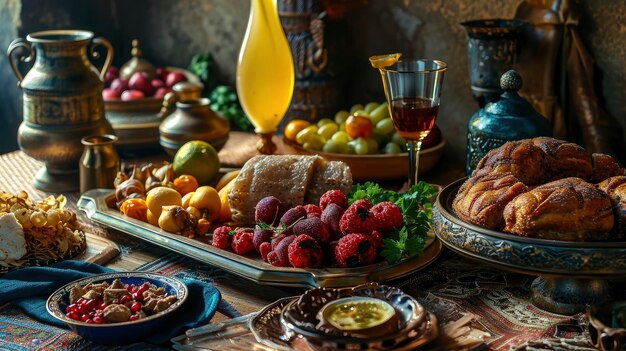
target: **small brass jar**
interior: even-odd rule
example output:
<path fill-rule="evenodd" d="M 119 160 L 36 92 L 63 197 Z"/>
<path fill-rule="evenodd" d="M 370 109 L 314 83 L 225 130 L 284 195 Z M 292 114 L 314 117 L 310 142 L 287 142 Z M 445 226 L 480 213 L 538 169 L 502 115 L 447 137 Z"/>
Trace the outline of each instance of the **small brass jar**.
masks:
<path fill-rule="evenodd" d="M 80 160 L 80 192 L 82 193 L 90 189 L 99 188 L 112 188 L 116 175 L 120 168 L 120 158 L 115 148 L 115 144 L 118 139 L 113 135 L 97 135 L 83 138 L 81 141 L 84 146 L 83 153 Z"/>
<path fill-rule="evenodd" d="M 175 155 L 179 148 L 189 141 L 196 140 L 204 141 L 210 144 L 218 151 L 222 148 L 228 139 L 230 129 L 228 120 L 227 120 L 209 108 L 210 100 L 206 98 L 202 98 L 194 100 L 180 101 L 176 102 L 176 111 L 164 119 L 159 128 L 160 134 L 160 144 L 169 155 Z"/>

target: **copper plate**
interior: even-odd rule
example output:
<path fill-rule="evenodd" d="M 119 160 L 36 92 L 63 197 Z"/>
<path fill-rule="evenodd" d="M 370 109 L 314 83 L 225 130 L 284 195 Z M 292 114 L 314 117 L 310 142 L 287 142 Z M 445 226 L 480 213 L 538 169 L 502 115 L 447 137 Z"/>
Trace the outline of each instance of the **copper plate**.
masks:
<path fill-rule="evenodd" d="M 389 264 L 382 262 L 363 267 L 353 268 L 337 268 L 303 269 L 288 267 L 276 267 L 264 262 L 257 255 L 243 256 L 211 246 L 206 238 L 202 241 L 167 232 L 157 227 L 141 221 L 125 216 L 116 209 L 108 207 L 106 199 L 114 196 L 114 191 L 110 189 L 95 189 L 84 193 L 78 201 L 78 208 L 86 213 L 89 218 L 95 222 L 113 229 L 123 232 L 174 252 L 223 269 L 229 272 L 261 284 L 294 287 L 340 287 L 353 286 L 369 282 L 377 282 L 400 278 L 423 268 L 435 260 L 441 252 L 442 248 L 441 242 L 435 238 L 433 234 L 429 234 L 422 254 L 408 258 L 394 264 Z"/>

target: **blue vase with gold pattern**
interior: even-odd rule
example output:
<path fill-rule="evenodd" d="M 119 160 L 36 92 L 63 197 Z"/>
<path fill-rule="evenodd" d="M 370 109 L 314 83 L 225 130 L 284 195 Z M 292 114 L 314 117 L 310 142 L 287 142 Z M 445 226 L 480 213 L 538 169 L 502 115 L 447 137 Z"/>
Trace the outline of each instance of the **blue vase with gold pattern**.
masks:
<path fill-rule="evenodd" d="M 519 140 L 541 136 L 552 136 L 552 131 L 550 122 L 535 110 L 529 102 L 519 96 L 517 92 L 522 87 L 522 79 L 516 71 L 511 70 L 501 75 L 500 84 L 503 92 L 499 100 L 489 103 L 477 112 L 469 119 L 468 129 L 466 172 L 470 176 L 480 160 L 491 150 L 498 147 L 509 141 Z"/>

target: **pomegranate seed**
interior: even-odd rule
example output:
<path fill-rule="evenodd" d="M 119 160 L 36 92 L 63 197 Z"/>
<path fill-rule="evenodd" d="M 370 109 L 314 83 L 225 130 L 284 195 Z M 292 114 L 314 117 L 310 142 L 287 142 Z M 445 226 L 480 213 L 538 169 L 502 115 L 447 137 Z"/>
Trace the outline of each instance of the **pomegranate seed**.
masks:
<path fill-rule="evenodd" d="M 138 291 L 138 292 L 132 294 L 133 298 L 137 301 L 143 301 L 143 294 Z"/>
<path fill-rule="evenodd" d="M 145 282 L 140 286 L 145 289 L 149 289 L 150 287 L 150 283 L 146 282 Z"/>
<path fill-rule="evenodd" d="M 141 303 L 137 302 L 135 302 L 131 305 L 130 309 L 134 312 L 139 312 L 137 311 L 141 310 L 141 306 L 142 307 Z"/>
<path fill-rule="evenodd" d="M 98 316 L 94 316 L 96 317 L 93 317 L 93 322 L 96 324 L 102 324 L 103 322 L 103 321 L 102 317 Z"/>
<path fill-rule="evenodd" d="M 72 318 L 72 312 L 69 312 L 65 314 L 67 316 L 65 317 Z"/>
<path fill-rule="evenodd" d="M 141 317 L 137 314 L 133 314 L 135 315 L 131 315 L 129 318 L 129 321 L 135 321 L 139 319 Z"/>
<path fill-rule="evenodd" d="M 85 314 L 83 314 L 80 318 L 81 321 L 84 322 L 85 322 L 90 318 L 89 315 Z"/>
<path fill-rule="evenodd" d="M 107 306 L 107 304 L 103 302 L 102 302 L 98 304 L 98 309 L 101 310 L 105 309 Z"/>
<path fill-rule="evenodd" d="M 130 295 L 125 295 L 121 297 L 119 302 L 121 303 L 119 304 L 124 304 L 132 300 L 132 296 Z"/>
<path fill-rule="evenodd" d="M 67 312 L 72 312 L 77 310 L 77 305 L 75 304 L 70 304 L 66 309 Z"/>
<path fill-rule="evenodd" d="M 71 318 L 75 320 L 80 320 L 80 315 L 77 311 L 73 311 L 75 312 L 72 312 L 70 318 Z"/>
<path fill-rule="evenodd" d="M 85 305 L 88 311 L 92 311 L 96 306 L 97 305 L 97 301 L 95 300 L 89 300 Z"/>
<path fill-rule="evenodd" d="M 93 318 L 92 320 L 91 318 L 87 320 L 86 323 L 90 324 L 94 324 Z"/>
<path fill-rule="evenodd" d="M 79 304 L 77 310 L 79 313 L 83 314 L 88 312 L 86 307 L 87 306 L 83 304 Z"/>
<path fill-rule="evenodd" d="M 77 304 L 81 304 L 85 302 L 85 299 L 81 297 L 82 298 L 79 298 L 76 302 Z"/>

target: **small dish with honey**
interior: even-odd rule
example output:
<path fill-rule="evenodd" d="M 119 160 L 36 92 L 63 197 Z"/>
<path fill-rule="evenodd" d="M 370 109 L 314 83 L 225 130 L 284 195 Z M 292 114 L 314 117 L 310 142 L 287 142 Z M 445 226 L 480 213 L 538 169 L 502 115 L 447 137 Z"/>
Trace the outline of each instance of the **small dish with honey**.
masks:
<path fill-rule="evenodd" d="M 397 332 L 399 327 L 399 321 L 396 310 L 388 303 L 382 300 L 376 298 L 356 296 L 338 299 L 327 304 L 318 312 L 318 318 L 320 321 L 320 327 L 327 327 L 334 328 L 340 331 L 345 332 L 354 337 L 376 337 Z"/>

